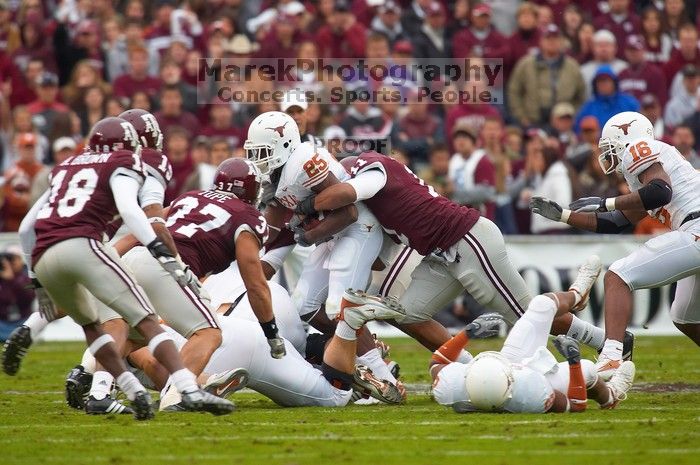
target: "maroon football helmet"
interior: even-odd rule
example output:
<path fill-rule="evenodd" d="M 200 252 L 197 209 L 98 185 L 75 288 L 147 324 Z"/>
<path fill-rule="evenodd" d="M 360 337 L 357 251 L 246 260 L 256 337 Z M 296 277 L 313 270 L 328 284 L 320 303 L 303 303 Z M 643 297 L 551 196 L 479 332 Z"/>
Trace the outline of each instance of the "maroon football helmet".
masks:
<path fill-rule="evenodd" d="M 163 134 L 154 115 L 142 109 L 131 109 L 121 113 L 119 117 L 131 123 L 134 127 L 139 137 L 140 144 L 144 147 L 162 150 L 163 142 Z"/>
<path fill-rule="evenodd" d="M 246 159 L 240 158 L 232 158 L 226 160 L 219 165 L 216 172 L 214 182 L 214 186 L 216 190 L 232 193 L 240 199 L 257 207 L 260 201 L 262 179 L 262 175 L 254 163 Z"/>
<path fill-rule="evenodd" d="M 93 127 L 88 136 L 88 146 L 92 151 L 105 153 L 123 149 L 134 151 L 139 147 L 138 135 L 132 124 L 121 118 L 115 117 L 107 117 L 97 122 Z"/>

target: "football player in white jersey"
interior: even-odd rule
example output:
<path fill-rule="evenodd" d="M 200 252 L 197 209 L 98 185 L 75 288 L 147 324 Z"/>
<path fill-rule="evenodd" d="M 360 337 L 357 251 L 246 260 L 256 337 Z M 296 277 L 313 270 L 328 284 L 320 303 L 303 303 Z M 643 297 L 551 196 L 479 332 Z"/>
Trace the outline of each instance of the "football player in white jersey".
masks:
<path fill-rule="evenodd" d="M 292 296 L 300 316 L 322 332 L 333 333 L 332 320 L 337 316 L 342 295 L 347 288 L 365 289 L 370 278 L 371 267 L 381 249 L 383 236 L 380 225 L 364 205 L 347 205 L 328 214 L 320 226 L 307 233 L 300 225 L 292 225 L 297 243 L 301 245 L 317 244 L 306 263 Z M 301 143 L 298 127 L 294 120 L 285 113 L 273 111 L 261 114 L 251 123 L 244 147 L 247 158 L 256 163 L 262 173 L 271 176 L 267 192 L 274 191 L 274 196 L 267 204 L 265 214 L 270 230 L 270 241 L 274 240 L 277 231 L 284 227 L 284 220 L 287 210 L 294 210 L 300 202 L 334 184 L 349 179 L 349 175 L 340 163 L 325 149 L 308 142 Z M 364 330 L 358 342 L 359 363 L 369 366 L 377 376 L 392 382 L 396 381 L 387 368 L 368 331 Z M 320 310 L 325 306 L 325 316 Z"/>
<path fill-rule="evenodd" d="M 658 219 L 672 230 L 651 239 L 630 255 L 613 263 L 605 276 L 605 319 L 606 341 L 598 361 L 598 371 L 606 378 L 619 366 L 623 358 L 622 339 L 632 314 L 633 290 L 655 288 L 678 281 L 675 297 L 671 307 L 671 317 L 677 327 L 700 346 L 700 242 L 700 175 L 674 147 L 654 139 L 652 123 L 644 116 L 635 112 L 624 112 L 616 115 L 606 122 L 601 134 L 599 162 L 605 174 L 621 173 L 624 177 L 632 193 L 610 198 L 588 197 L 574 201 L 567 210 L 546 199 L 534 197 L 531 202 L 532 211 L 552 220 L 567 223 L 578 228 L 605 234 L 626 232 L 647 214 Z"/>
<path fill-rule="evenodd" d="M 625 361 L 607 384 L 598 375 L 592 361 L 581 360 L 577 341 L 565 336 L 556 336 L 555 345 L 568 362 L 557 363 L 553 355 L 546 348 L 550 327 L 555 316 L 570 312 L 576 304 L 587 299 L 601 269 L 599 257 L 593 256 L 579 268 L 579 274 L 568 292 L 549 293 L 533 298 L 523 316 L 515 323 L 500 352 L 483 352 L 468 364 L 455 362 L 455 356 L 466 344 L 470 336 L 497 333 L 492 327 L 495 319 L 499 320 L 500 316 L 481 316 L 440 348 L 434 352 L 430 369 L 433 380 L 433 397 L 440 404 L 452 407 L 456 412 L 493 411 L 517 413 L 578 412 L 585 411 L 588 395 L 604 408 L 613 408 L 624 399 L 633 382 L 635 371 L 633 362 Z"/>

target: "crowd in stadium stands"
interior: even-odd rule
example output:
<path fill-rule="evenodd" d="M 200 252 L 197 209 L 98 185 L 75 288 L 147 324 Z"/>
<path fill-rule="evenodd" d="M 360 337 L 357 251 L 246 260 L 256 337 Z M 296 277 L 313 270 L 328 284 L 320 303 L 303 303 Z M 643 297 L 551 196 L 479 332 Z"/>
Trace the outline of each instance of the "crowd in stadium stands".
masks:
<path fill-rule="evenodd" d="M 324 57 L 354 61 L 363 57 L 372 62 L 503 58 L 505 78 L 498 104 L 420 103 L 415 89 L 406 88 L 407 102 L 401 105 L 358 102 L 343 106 L 310 103 L 306 109 L 307 132 L 328 139 L 355 136 L 389 137 L 396 155 L 445 196 L 479 208 L 507 234 L 574 233 L 565 224 L 548 222 L 529 213 L 528 199 L 541 194 L 563 205 L 580 196 L 613 196 L 626 188 L 619 178 L 605 176 L 599 169 L 597 140 L 604 121 L 621 110 L 641 111 L 654 123 L 657 137 L 674 144 L 695 167 L 700 168 L 700 57 L 698 17 L 694 1 L 498 0 L 186 0 L 0 0 L 0 162 L 2 173 L 0 231 L 15 231 L 31 204 L 46 188 L 49 168 L 82 149 L 85 136 L 97 120 L 133 107 L 154 112 L 166 137 L 164 149 L 175 169 L 166 202 L 186 189 L 203 187 L 211 178 L 213 167 L 226 157 L 241 156 L 248 124 L 259 112 L 277 109 L 274 103 L 199 104 L 201 57 L 255 59 Z M 266 91 L 279 84 L 246 75 L 246 82 L 232 83 L 244 90 Z M 330 85 L 300 71 L 298 83 L 321 94 Z M 339 82 L 343 85 L 375 90 L 392 84 L 370 78 L 365 82 Z M 649 220 L 639 226 L 640 233 L 651 233 L 662 226 Z"/>

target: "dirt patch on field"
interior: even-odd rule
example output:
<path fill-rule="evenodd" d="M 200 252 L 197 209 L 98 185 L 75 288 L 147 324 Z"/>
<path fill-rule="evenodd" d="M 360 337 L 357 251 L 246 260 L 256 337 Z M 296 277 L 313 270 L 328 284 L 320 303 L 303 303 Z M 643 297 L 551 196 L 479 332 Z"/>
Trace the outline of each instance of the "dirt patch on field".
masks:
<path fill-rule="evenodd" d="M 694 384 L 684 383 L 643 383 L 635 384 L 632 389 L 634 391 L 638 391 L 652 393 L 665 393 L 688 392 L 700 392 L 700 384 Z"/>

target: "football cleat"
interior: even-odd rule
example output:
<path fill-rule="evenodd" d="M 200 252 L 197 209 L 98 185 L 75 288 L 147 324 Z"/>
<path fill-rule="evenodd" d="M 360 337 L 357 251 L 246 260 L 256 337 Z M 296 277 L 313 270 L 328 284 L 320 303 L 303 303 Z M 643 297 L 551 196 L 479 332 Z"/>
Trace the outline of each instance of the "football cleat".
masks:
<path fill-rule="evenodd" d="M 586 306 L 590 296 L 590 292 L 600 273 L 602 268 L 601 262 L 599 257 L 595 255 L 591 255 L 579 268 L 576 278 L 569 288 L 568 290 L 577 293 L 580 297 L 580 301 L 572 307 L 571 312 L 577 312 L 583 310 Z"/>
<path fill-rule="evenodd" d="M 225 398 L 234 393 L 244 388 L 247 384 L 249 379 L 249 375 L 247 370 L 243 368 L 238 368 L 233 370 L 229 370 L 224 372 L 211 375 L 202 387 L 203 390 L 218 397 Z"/>
<path fill-rule="evenodd" d="M 553 339 L 553 344 L 559 353 L 566 358 L 568 362 L 573 363 L 579 363 L 581 359 L 579 343 L 574 339 L 568 336 L 564 335 L 558 335 Z"/>
<path fill-rule="evenodd" d="M 377 320 L 386 320 L 393 319 L 405 315 L 405 310 L 394 297 L 383 297 L 367 295 L 364 291 L 349 289 L 344 292 L 341 302 L 341 309 L 338 318 L 344 321 L 352 328 L 358 330 L 368 321 Z"/>
<path fill-rule="evenodd" d="M 610 393 L 613 399 L 606 405 L 600 407 L 607 409 L 614 409 L 619 403 L 627 398 L 627 393 L 633 385 L 636 369 L 634 363 L 631 361 L 625 361 L 620 364 L 619 368 L 615 371 L 607 385 L 610 389 Z"/>
<path fill-rule="evenodd" d="M 599 376 L 602 380 L 607 382 L 611 379 L 615 372 L 621 365 L 622 362 L 619 360 L 613 360 L 606 358 L 600 357 L 596 364 L 596 368 Z"/>
<path fill-rule="evenodd" d="M 19 370 L 22 361 L 32 343 L 30 328 L 23 325 L 13 330 L 5 343 L 2 355 L 2 362 L 3 370 L 7 375 L 14 376 Z"/>
<path fill-rule="evenodd" d="M 375 346 L 379 351 L 382 359 L 387 359 L 390 355 L 390 346 L 380 339 L 378 338 L 376 334 L 372 334 L 372 336 Z"/>
<path fill-rule="evenodd" d="M 154 418 L 155 414 L 153 408 L 151 398 L 147 391 L 140 391 L 137 392 L 133 401 L 131 401 L 131 406 L 134 412 L 134 416 L 136 420 L 148 420 Z"/>
<path fill-rule="evenodd" d="M 634 345 L 634 341 L 635 337 L 634 334 L 629 331 L 625 331 L 625 334 L 623 340 L 623 344 L 622 359 L 623 361 L 632 360 Z"/>
<path fill-rule="evenodd" d="M 92 384 L 92 376 L 90 373 L 86 372 L 82 365 L 76 365 L 76 367 L 71 370 L 66 378 L 66 400 L 68 406 L 77 410 L 83 410 L 90 394 L 90 387 Z"/>
<path fill-rule="evenodd" d="M 85 403 L 85 412 L 88 414 L 102 415 L 107 414 L 132 414 L 135 412 L 129 407 L 124 405 L 120 402 L 108 396 L 102 399 L 97 399 L 93 396 L 89 396 Z"/>
<path fill-rule="evenodd" d="M 225 399 L 216 396 L 199 389 L 194 391 L 185 393 L 181 393 L 182 401 L 179 403 L 188 411 L 203 411 L 211 413 L 215 415 L 223 415 L 228 414 L 234 411 L 235 407 L 233 403 Z"/>
<path fill-rule="evenodd" d="M 395 385 L 386 380 L 381 380 L 374 376 L 370 368 L 363 365 L 358 365 L 355 371 L 353 385 L 353 389 L 365 395 L 368 395 L 382 402 L 390 404 L 399 404 L 404 400 L 400 391 Z"/>

